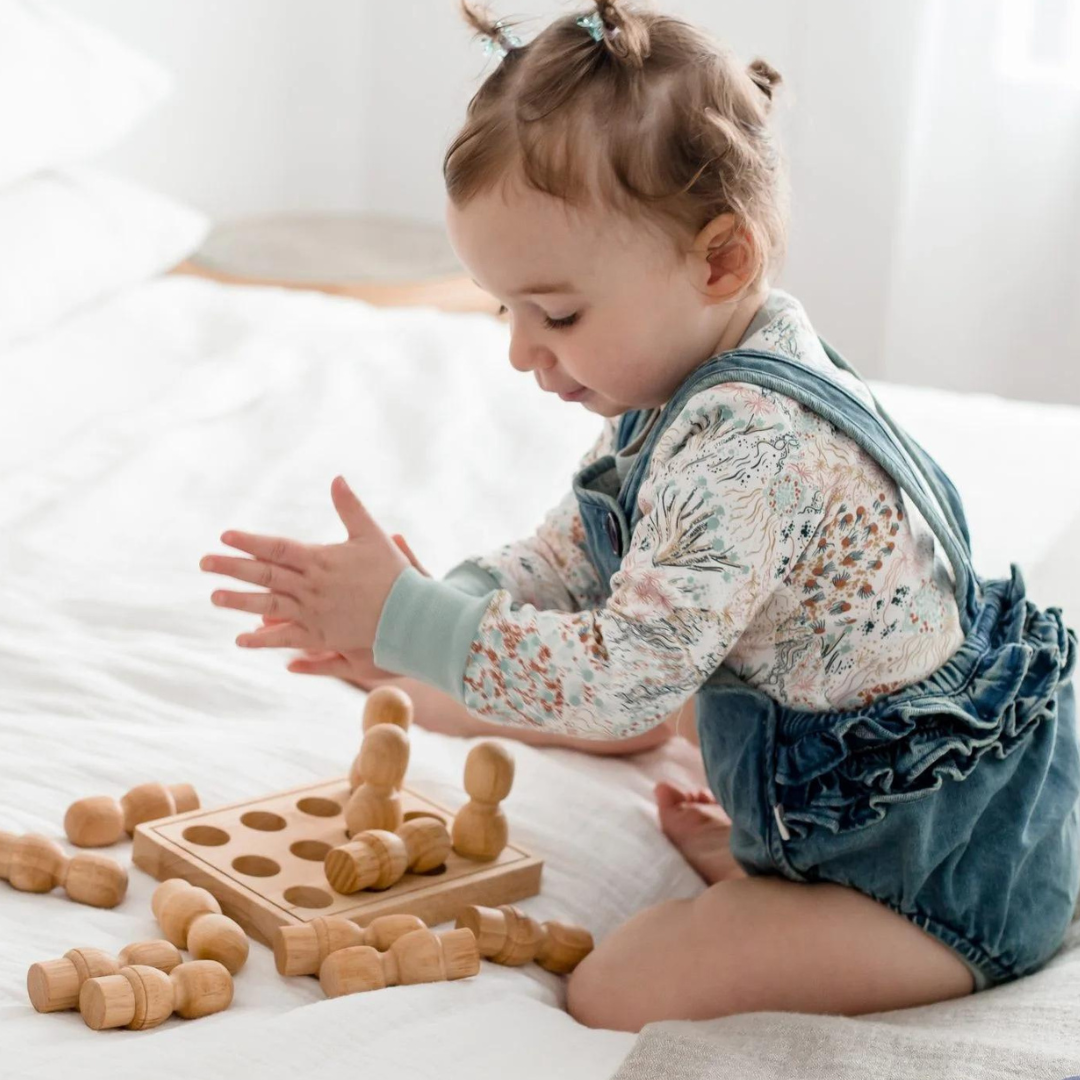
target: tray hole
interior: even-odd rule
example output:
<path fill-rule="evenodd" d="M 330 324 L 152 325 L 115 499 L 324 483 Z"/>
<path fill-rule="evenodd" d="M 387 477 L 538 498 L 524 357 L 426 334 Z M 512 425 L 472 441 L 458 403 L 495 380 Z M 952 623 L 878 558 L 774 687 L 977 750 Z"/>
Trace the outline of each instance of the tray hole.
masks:
<path fill-rule="evenodd" d="M 342 808 L 340 804 L 330 799 L 318 797 L 307 797 L 298 801 L 297 808 L 305 814 L 321 817 L 332 817 L 342 813 Z"/>
<path fill-rule="evenodd" d="M 183 830 L 183 838 L 191 843 L 202 846 L 220 846 L 228 843 L 230 839 L 229 834 L 220 828 L 206 825 L 195 825 Z"/>
<path fill-rule="evenodd" d="M 240 819 L 245 826 L 260 831 L 278 831 L 286 827 L 286 820 L 279 815 L 268 811 L 251 811 L 242 815 Z"/>
<path fill-rule="evenodd" d="M 308 886 L 290 886 L 283 894 L 286 901 L 297 906 L 307 908 L 324 908 L 330 906 L 334 901 L 333 897 L 328 893 L 320 889 Z"/>
<path fill-rule="evenodd" d="M 332 848 L 329 843 L 315 840 L 303 840 L 293 843 L 290 847 L 290 852 L 301 859 L 318 862 L 323 862 L 326 856 Z"/>
<path fill-rule="evenodd" d="M 410 811 L 403 814 L 403 820 L 408 821 L 420 818 L 433 818 L 446 825 L 446 818 L 439 814 L 428 811 Z"/>
<path fill-rule="evenodd" d="M 280 872 L 280 865 L 273 860 L 263 856 L 247 855 L 233 859 L 232 867 L 239 872 L 248 876 L 263 877 L 273 876 Z"/>

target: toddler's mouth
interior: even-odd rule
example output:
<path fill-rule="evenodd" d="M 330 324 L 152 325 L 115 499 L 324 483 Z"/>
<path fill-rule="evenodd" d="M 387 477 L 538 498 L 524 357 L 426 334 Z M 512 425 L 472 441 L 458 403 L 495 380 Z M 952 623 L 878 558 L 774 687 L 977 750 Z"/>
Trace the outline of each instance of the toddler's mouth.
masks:
<path fill-rule="evenodd" d="M 574 401 L 578 400 L 588 392 L 586 387 L 581 387 L 571 393 L 559 392 L 559 395 L 562 400 L 569 401 Z"/>

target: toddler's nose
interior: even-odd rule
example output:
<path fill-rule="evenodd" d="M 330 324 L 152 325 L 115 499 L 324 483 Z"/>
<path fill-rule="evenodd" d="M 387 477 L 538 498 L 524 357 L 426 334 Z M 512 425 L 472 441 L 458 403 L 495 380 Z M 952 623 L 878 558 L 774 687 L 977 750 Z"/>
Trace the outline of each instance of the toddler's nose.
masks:
<path fill-rule="evenodd" d="M 555 364 L 555 357 L 549 349 L 541 345 L 532 344 L 522 336 L 515 334 L 510 341 L 509 356 L 511 364 L 518 371 L 527 372 L 537 369 L 547 369 Z"/>

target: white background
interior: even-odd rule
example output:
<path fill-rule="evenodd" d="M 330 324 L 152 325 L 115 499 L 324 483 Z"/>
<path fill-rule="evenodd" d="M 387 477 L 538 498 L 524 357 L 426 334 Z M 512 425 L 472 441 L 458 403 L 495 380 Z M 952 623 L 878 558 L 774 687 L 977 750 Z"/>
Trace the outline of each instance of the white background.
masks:
<path fill-rule="evenodd" d="M 660 8 L 704 25 L 746 61 L 760 54 L 784 75 L 787 91 L 775 118 L 790 164 L 793 193 L 789 258 L 778 283 L 802 298 L 818 328 L 863 372 L 895 381 L 982 390 L 1041 400 L 1080 402 L 1080 207 L 1080 0 L 909 0 L 901 4 L 867 4 L 862 0 L 664 0 Z M 439 220 L 443 210 L 440 159 L 488 62 L 457 13 L 457 0 L 304 0 L 59 0 L 63 8 L 105 26 L 163 62 L 177 75 L 177 94 L 102 163 L 191 202 L 221 218 L 288 210 L 367 210 Z M 533 0 L 520 8 L 496 4 L 499 15 L 528 15 L 522 34 L 530 37 L 550 16 L 582 6 Z"/>

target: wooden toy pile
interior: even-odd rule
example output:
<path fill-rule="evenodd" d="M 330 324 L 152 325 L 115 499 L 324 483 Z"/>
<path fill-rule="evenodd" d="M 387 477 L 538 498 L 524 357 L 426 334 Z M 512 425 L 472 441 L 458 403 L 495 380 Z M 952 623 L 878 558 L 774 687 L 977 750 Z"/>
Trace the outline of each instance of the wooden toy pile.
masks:
<path fill-rule="evenodd" d="M 155 1027 L 174 1014 L 188 1020 L 222 1011 L 233 1001 L 233 978 L 248 960 L 249 935 L 272 947 L 281 976 L 316 975 L 327 996 L 476 976 L 482 957 L 507 966 L 534 961 L 553 973 L 568 974 L 594 946 L 588 930 L 551 921 L 539 923 L 511 904 L 538 892 L 543 862 L 511 842 L 502 803 L 513 788 L 514 760 L 498 742 L 481 742 L 468 754 L 463 781 L 468 800 L 455 814 L 405 787 L 413 703 L 400 688 L 387 686 L 369 693 L 364 712 L 362 745 L 347 777 L 205 812 L 190 785 L 143 784 L 118 800 L 103 796 L 79 800 L 65 814 L 64 831 L 76 847 L 100 847 L 133 836 L 133 863 L 164 882 L 153 893 L 152 910 L 165 937 L 128 945 L 115 957 L 95 948 L 73 948 L 58 959 L 32 964 L 26 977 L 30 1001 L 40 1013 L 77 1009 L 92 1029 Z M 104 855 L 81 853 L 69 858 L 55 841 L 37 834 L 18 837 L 0 831 L 0 877 L 22 891 L 45 892 L 61 886 L 73 901 L 112 908 L 127 894 L 127 871 Z M 453 920 L 456 928 L 437 932 L 428 927 Z"/>

